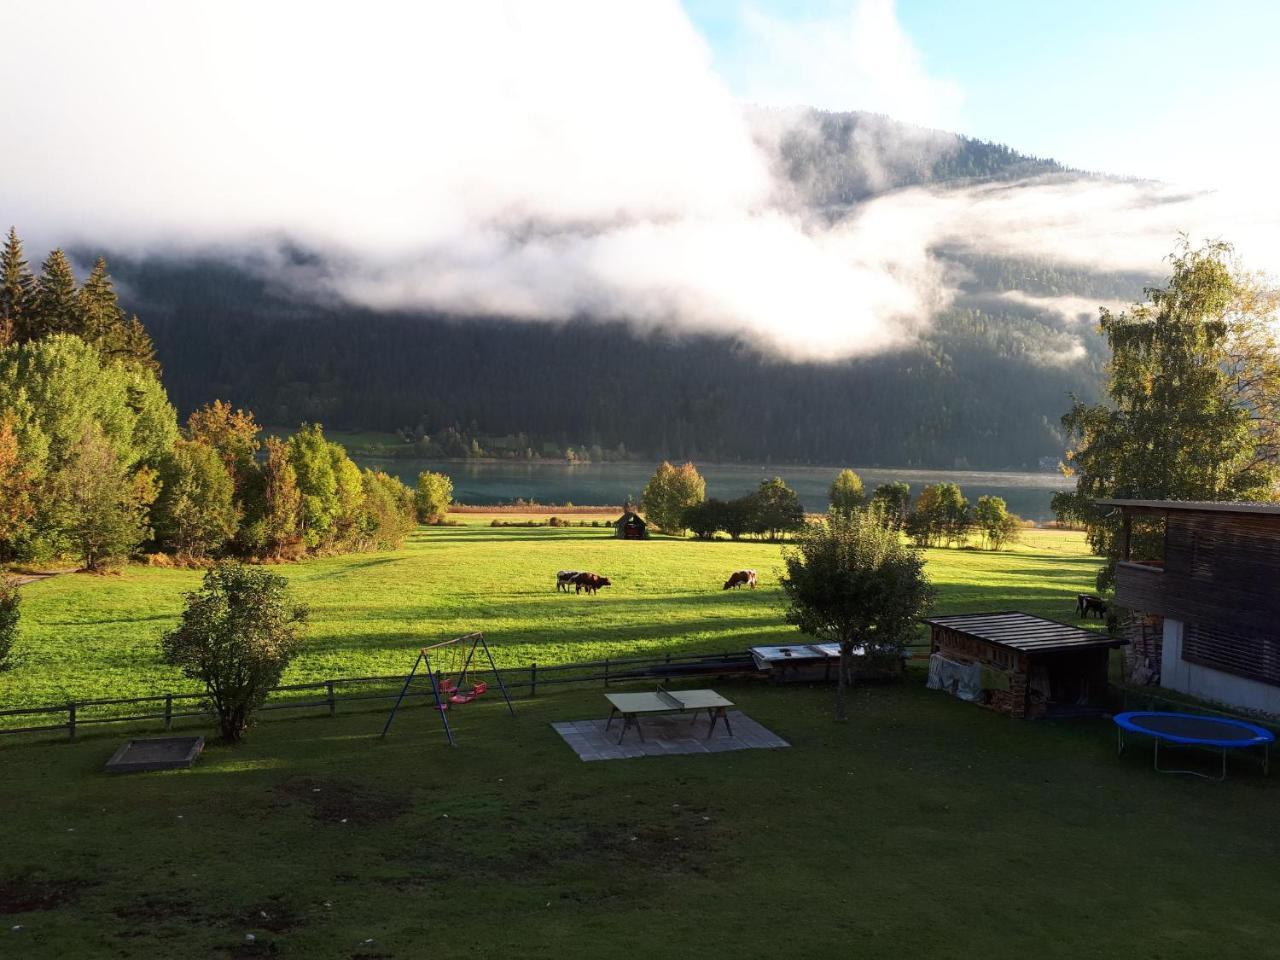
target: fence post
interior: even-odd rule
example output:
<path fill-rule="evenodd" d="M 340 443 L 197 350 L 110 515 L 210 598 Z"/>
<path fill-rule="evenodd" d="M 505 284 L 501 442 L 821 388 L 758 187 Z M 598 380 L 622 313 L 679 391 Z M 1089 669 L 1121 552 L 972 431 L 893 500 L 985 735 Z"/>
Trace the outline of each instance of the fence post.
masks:
<path fill-rule="evenodd" d="M 173 705 L 173 695 L 169 693 L 165 695 L 164 720 L 164 729 L 167 730 L 171 729 Z"/>
<path fill-rule="evenodd" d="M 69 739 L 74 740 L 76 735 L 76 713 L 77 707 L 76 702 L 72 701 L 67 703 L 68 717 L 68 731 Z"/>
<path fill-rule="evenodd" d="M 334 687 L 334 680 L 327 680 L 325 683 L 330 716 L 336 716 L 336 703 Z"/>
<path fill-rule="evenodd" d="M 537 674 L 537 666 L 536 661 L 530 663 L 530 697 L 536 696 Z"/>
<path fill-rule="evenodd" d="M 609 660 L 607 657 L 604 662 L 604 685 L 607 687 L 609 684 Z"/>

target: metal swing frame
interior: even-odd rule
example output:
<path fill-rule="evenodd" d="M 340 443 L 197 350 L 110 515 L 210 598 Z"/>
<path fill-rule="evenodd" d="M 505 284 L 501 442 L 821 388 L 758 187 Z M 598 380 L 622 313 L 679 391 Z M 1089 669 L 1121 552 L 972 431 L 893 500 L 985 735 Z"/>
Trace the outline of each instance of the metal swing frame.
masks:
<path fill-rule="evenodd" d="M 451 747 L 456 745 L 448 717 L 448 706 L 443 698 L 439 681 L 431 663 L 431 652 L 451 647 L 457 648 L 457 644 L 467 644 L 467 652 L 461 669 L 458 674 L 459 681 L 465 680 L 478 647 L 483 650 L 510 713 L 514 718 L 515 712 L 510 696 L 482 632 L 476 632 L 426 646 L 420 649 L 412 669 L 407 676 L 400 693 L 392 707 L 380 737 L 385 738 L 400 706 L 405 698 L 420 667 L 424 667 L 430 683 L 436 711 L 440 716 L 447 741 Z"/>

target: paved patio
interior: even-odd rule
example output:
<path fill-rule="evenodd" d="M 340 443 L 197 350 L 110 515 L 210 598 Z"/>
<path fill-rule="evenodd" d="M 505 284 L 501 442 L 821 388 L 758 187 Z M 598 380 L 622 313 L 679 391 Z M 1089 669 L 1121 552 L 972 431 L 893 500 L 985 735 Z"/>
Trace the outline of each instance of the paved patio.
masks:
<path fill-rule="evenodd" d="M 755 749 L 771 749 L 789 747 L 789 743 L 737 710 L 729 710 L 728 715 L 733 731 L 732 737 L 727 733 L 722 723 L 718 724 L 711 738 L 707 738 L 708 723 L 704 713 L 692 726 L 689 714 L 657 715 L 640 719 L 645 739 L 641 742 L 634 728 L 628 731 L 624 743 L 618 744 L 623 719 L 618 716 L 609 732 L 605 732 L 606 718 L 554 723 L 550 724 L 584 761 L 624 759 L 646 756 L 660 756 L 686 754 L 706 754 Z"/>

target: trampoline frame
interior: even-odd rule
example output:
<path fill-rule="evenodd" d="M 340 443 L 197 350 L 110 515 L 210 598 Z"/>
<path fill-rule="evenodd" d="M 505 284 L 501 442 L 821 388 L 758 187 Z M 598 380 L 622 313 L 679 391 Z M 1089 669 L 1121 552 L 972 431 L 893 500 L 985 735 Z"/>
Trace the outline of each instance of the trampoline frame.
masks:
<path fill-rule="evenodd" d="M 1274 735 L 1260 727 L 1234 718 L 1209 716 L 1171 711 L 1131 711 L 1113 716 L 1117 729 L 1117 756 L 1124 754 L 1126 731 L 1149 737 L 1154 740 L 1153 768 L 1159 773 L 1186 774 L 1221 783 L 1227 778 L 1227 751 L 1232 749 L 1245 750 L 1262 747 L 1261 769 L 1264 776 L 1269 776 L 1270 745 L 1275 739 Z M 1209 738 L 1194 738 L 1145 729 L 1132 723 L 1134 717 L 1170 717 L 1211 721 L 1249 730 L 1255 734 L 1254 739 L 1235 742 Z M 1160 767 L 1159 753 L 1162 740 L 1167 747 L 1175 746 L 1206 750 L 1217 749 L 1221 758 L 1221 773 L 1216 777 L 1195 770 Z"/>

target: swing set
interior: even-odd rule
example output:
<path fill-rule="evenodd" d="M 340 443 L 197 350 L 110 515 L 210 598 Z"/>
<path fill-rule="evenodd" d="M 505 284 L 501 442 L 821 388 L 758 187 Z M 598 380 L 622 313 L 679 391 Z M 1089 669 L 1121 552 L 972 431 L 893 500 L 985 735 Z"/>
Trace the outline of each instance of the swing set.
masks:
<path fill-rule="evenodd" d="M 418 656 L 386 721 L 381 736 L 385 738 L 399 708 L 421 667 L 430 682 L 435 708 L 440 716 L 449 746 L 456 746 L 448 716 L 450 709 L 471 703 L 488 692 L 489 684 L 482 680 L 476 680 L 473 675 L 484 671 L 476 655 L 477 650 L 482 650 L 494 678 L 512 716 L 516 714 L 507 689 L 482 633 L 476 632 L 420 648 Z"/>

